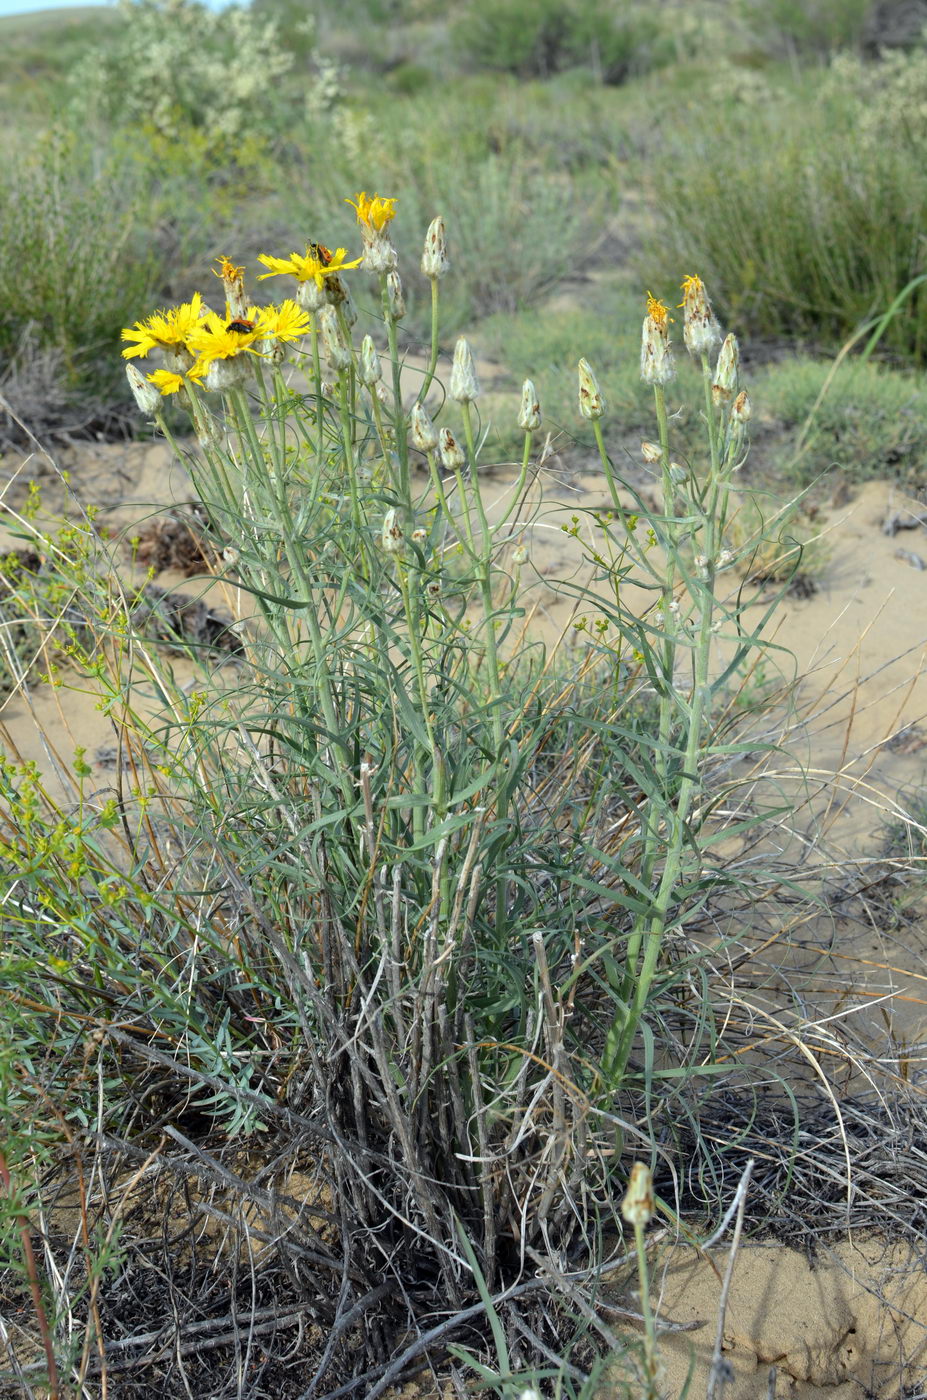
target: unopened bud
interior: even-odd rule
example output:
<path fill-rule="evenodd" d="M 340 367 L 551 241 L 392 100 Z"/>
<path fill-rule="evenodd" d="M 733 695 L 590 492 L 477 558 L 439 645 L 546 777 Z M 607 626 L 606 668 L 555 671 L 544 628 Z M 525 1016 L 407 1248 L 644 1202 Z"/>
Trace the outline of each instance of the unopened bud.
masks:
<path fill-rule="evenodd" d="M 749 396 L 746 390 L 742 390 L 737 396 L 732 406 L 731 413 L 731 418 L 733 422 L 740 424 L 746 424 L 750 419 L 752 415 L 752 408 Z"/>
<path fill-rule="evenodd" d="M 438 434 L 433 422 L 424 406 L 419 403 L 415 403 L 411 411 L 410 420 L 410 440 L 413 446 L 423 452 L 430 452 L 438 446 Z"/>
<path fill-rule="evenodd" d="M 421 264 L 422 273 L 427 278 L 436 280 L 444 276 L 449 267 L 446 246 L 446 232 L 443 218 L 437 216 L 429 226 L 426 236 Z"/>
<path fill-rule="evenodd" d="M 688 480 L 689 473 L 687 468 L 678 462 L 671 462 L 669 470 L 671 480 L 677 484 L 681 484 Z"/>
<path fill-rule="evenodd" d="M 140 411 L 147 416 L 153 415 L 161 406 L 161 395 L 158 389 L 144 378 L 135 365 L 127 364 L 125 368 L 130 388 Z"/>
<path fill-rule="evenodd" d="M 426 542 L 428 537 L 427 531 L 420 527 L 418 527 L 412 531 L 411 538 L 412 541 L 417 544 L 422 544 Z"/>
<path fill-rule="evenodd" d="M 513 549 L 512 556 L 512 561 L 514 565 L 521 567 L 528 561 L 529 553 L 527 546 L 520 544 Z"/>
<path fill-rule="evenodd" d="M 642 329 L 641 364 L 641 378 L 644 383 L 665 384 L 673 377 L 674 368 L 669 339 L 669 319 L 667 307 L 648 293 L 647 310 Z"/>
<path fill-rule="evenodd" d="M 578 364 L 579 386 L 579 406 L 582 416 L 589 420 L 597 420 L 603 416 L 606 405 L 604 397 L 601 392 L 595 374 L 586 360 L 581 358 Z"/>
<path fill-rule="evenodd" d="M 460 337 L 456 343 L 449 387 L 449 397 L 458 402 L 467 403 L 474 401 L 479 395 L 479 387 L 469 343 L 464 337 Z"/>
<path fill-rule="evenodd" d="M 712 386 L 712 398 L 715 406 L 719 406 L 724 402 L 730 400 L 737 388 L 739 361 L 739 348 L 737 340 L 733 334 L 729 334 L 723 342 L 719 353 Z"/>
<path fill-rule="evenodd" d="M 710 305 L 704 285 L 698 275 L 685 277 L 682 287 L 684 298 L 682 305 L 684 309 L 684 340 L 687 348 L 692 355 L 697 356 L 710 353 L 721 341 L 721 330 Z"/>
<path fill-rule="evenodd" d="M 430 580 L 425 586 L 425 593 L 430 599 L 434 600 L 440 597 L 442 590 L 440 582 L 436 580 Z"/>
<path fill-rule="evenodd" d="M 379 355 L 371 336 L 367 333 L 362 340 L 359 364 L 359 376 L 361 383 L 368 387 L 372 386 L 382 379 L 382 370 Z"/>
<path fill-rule="evenodd" d="M 662 460 L 662 450 L 659 445 L 649 441 L 643 441 L 641 444 L 641 454 L 644 462 L 652 465 L 658 463 Z"/>
<path fill-rule="evenodd" d="M 391 270 L 386 277 L 386 290 L 388 313 L 392 321 L 397 321 L 405 317 L 406 307 L 401 282 L 397 271 Z"/>
<path fill-rule="evenodd" d="M 351 353 L 335 308 L 327 303 L 320 310 L 318 320 L 323 343 L 329 362 L 335 371 L 343 371 L 351 362 Z"/>
<path fill-rule="evenodd" d="M 440 430 L 439 441 L 439 450 L 443 466 L 450 471 L 460 470 L 465 464 L 465 455 L 456 439 L 449 429 L 445 428 Z"/>
<path fill-rule="evenodd" d="M 621 1213 L 626 1222 L 633 1227 L 644 1226 L 652 1219 L 655 1213 L 652 1174 L 649 1167 L 641 1162 L 635 1162 L 632 1168 L 627 1190 L 621 1205 Z"/>
<path fill-rule="evenodd" d="M 327 298 L 335 307 L 339 309 L 346 325 L 350 328 L 356 324 L 358 317 L 357 311 L 347 285 L 337 273 L 326 279 L 326 290 Z"/>
<path fill-rule="evenodd" d="M 729 567 L 734 561 L 734 553 L 725 547 L 719 554 L 717 561 L 717 567 L 719 570 Z"/>
<path fill-rule="evenodd" d="M 397 553 L 402 548 L 403 534 L 402 528 L 399 523 L 396 509 L 392 508 L 385 514 L 381 532 L 381 543 L 384 550 L 388 553 Z"/>
<path fill-rule="evenodd" d="M 523 385 L 520 410 L 517 422 L 519 428 L 526 432 L 536 431 L 541 425 L 541 414 L 539 400 L 533 383 L 530 379 L 526 379 Z"/>

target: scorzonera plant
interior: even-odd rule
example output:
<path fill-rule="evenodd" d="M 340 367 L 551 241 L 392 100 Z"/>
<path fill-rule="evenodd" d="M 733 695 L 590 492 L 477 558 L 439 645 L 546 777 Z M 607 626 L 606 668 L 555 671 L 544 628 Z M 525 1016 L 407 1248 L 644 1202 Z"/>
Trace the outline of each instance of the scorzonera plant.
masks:
<path fill-rule="evenodd" d="M 123 1088 L 106 1108 L 131 1135 L 148 1121 L 150 1097 L 137 1063 L 176 1078 L 177 1115 L 194 1106 L 229 1135 L 273 1127 L 308 1142 L 332 1200 L 337 1241 L 314 1239 L 313 1266 L 340 1280 L 328 1324 L 375 1309 L 397 1337 L 416 1315 L 410 1280 L 451 1313 L 531 1272 L 530 1290 L 547 1286 L 529 1261 L 578 1248 L 596 1255 L 597 1216 L 626 1172 L 615 1142 L 646 1155 L 652 1139 L 637 1123 L 641 1095 L 681 1095 L 713 1048 L 711 978 L 694 1006 L 698 953 L 676 935 L 712 889 L 702 850 L 713 799 L 705 775 L 719 753 L 718 693 L 757 637 L 718 586 L 730 561 L 724 530 L 749 411 L 732 338 L 723 342 L 698 278 L 685 282 L 684 337 L 704 371 L 705 463 L 674 461 L 666 394 L 673 367 L 669 310 L 649 297 L 640 370 L 654 390 L 658 440 L 642 447 L 663 491 L 656 511 L 613 469 L 601 433 L 607 401 L 589 364 L 579 363 L 579 411 L 597 440 L 612 507 L 575 516 L 589 573 L 557 588 L 575 597 L 580 647 L 544 648 L 527 620 L 533 535 L 546 508 L 539 482 L 543 395 L 527 380 L 516 414 L 523 451 L 491 501 L 481 471 L 481 389 L 469 342 L 459 339 L 442 391 L 439 290 L 450 264 L 442 220 L 429 227 L 420 266 L 432 289 L 432 343 L 414 366 L 405 362 L 403 285 L 390 235 L 395 199 L 356 196 L 361 254 L 312 242 L 302 253 L 260 256 L 261 279 L 286 279 L 280 302 L 258 306 L 239 266 L 220 258 L 221 310 L 200 294 L 127 327 L 123 352 L 138 404 L 186 463 L 207 522 L 215 588 L 233 614 L 234 647 L 186 649 L 194 675 L 176 674 L 111 590 L 92 645 L 72 627 L 72 656 L 121 730 L 129 782 L 101 803 L 81 761 L 71 816 L 42 792 L 38 774 L 4 770 L 4 857 L 16 877 L 5 915 L 24 955 L 2 970 L 9 985 L 29 966 L 28 1004 L 61 1028 L 99 1025 L 100 1081 L 117 1066 Z M 361 335 L 350 280 L 374 276 L 383 324 Z M 193 438 L 176 437 L 166 400 L 186 410 Z M 136 703 L 141 673 L 160 710 L 153 719 Z M 60 855 L 38 867 L 28 853 L 41 844 Z M 383 1294 L 384 1271 L 403 1285 Z M 85 561 L 80 590 L 94 587 Z"/>

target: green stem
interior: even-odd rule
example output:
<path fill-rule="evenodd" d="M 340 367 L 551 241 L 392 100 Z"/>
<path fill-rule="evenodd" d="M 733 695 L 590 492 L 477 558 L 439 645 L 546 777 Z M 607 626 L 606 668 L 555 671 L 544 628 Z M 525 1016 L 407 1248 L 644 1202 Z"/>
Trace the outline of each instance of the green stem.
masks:
<path fill-rule="evenodd" d="M 504 827 L 508 814 L 508 794 L 501 766 L 505 736 L 502 714 L 502 697 L 501 674 L 495 632 L 495 613 L 492 590 L 492 533 L 485 510 L 479 485 L 475 444 L 470 403 L 464 402 L 461 407 L 470 469 L 470 487 L 477 510 L 481 531 L 481 547 L 478 558 L 478 578 L 483 608 L 492 708 L 492 728 L 496 759 L 496 811 L 500 826 Z M 508 901 L 508 881 L 501 876 L 496 882 L 496 932 L 501 937 L 505 933 Z M 471 532 L 470 537 L 471 549 L 474 542 Z"/>
<path fill-rule="evenodd" d="M 401 378 L 401 368 L 398 351 L 397 323 L 390 313 L 385 273 L 381 278 L 382 302 L 387 333 L 392 372 L 394 403 L 394 429 L 400 474 L 398 493 L 408 527 L 412 528 L 413 514 L 406 423 L 403 407 Z"/>
<path fill-rule="evenodd" d="M 647 1264 L 643 1224 L 638 1220 L 634 1226 L 635 1242 L 641 1309 L 644 1322 L 645 1383 L 644 1400 L 659 1400 L 661 1392 L 658 1383 L 658 1366 L 656 1328 L 650 1297 L 649 1271 Z"/>
<path fill-rule="evenodd" d="M 437 278 L 431 278 L 431 341 L 429 362 L 424 381 L 417 396 L 417 403 L 423 403 L 429 391 L 434 378 L 439 350 L 438 338 L 439 328 L 439 286 Z"/>

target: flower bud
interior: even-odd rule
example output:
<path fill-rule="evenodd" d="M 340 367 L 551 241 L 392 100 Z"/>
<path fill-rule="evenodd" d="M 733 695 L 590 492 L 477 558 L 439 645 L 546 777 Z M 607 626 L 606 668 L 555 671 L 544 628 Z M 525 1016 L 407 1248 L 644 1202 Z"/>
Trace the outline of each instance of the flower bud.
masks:
<path fill-rule="evenodd" d="M 125 366 L 130 388 L 140 411 L 147 416 L 153 415 L 161 406 L 161 395 L 157 388 L 143 377 L 135 365 L 130 363 Z"/>
<path fill-rule="evenodd" d="M 670 478 L 675 484 L 680 485 L 687 481 L 689 477 L 688 469 L 683 465 L 674 461 L 670 463 L 669 470 Z"/>
<path fill-rule="evenodd" d="M 641 444 L 641 454 L 644 462 L 652 465 L 659 463 L 662 459 L 662 450 L 659 445 L 649 441 L 643 441 Z"/>
<path fill-rule="evenodd" d="M 386 275 L 386 289 L 388 313 L 392 321 L 398 321 L 405 316 L 406 308 L 400 279 L 398 273 L 393 270 Z"/>
<path fill-rule="evenodd" d="M 685 277 L 682 287 L 684 299 L 680 305 L 684 308 L 684 340 L 687 348 L 694 357 L 710 353 L 721 341 L 721 330 L 710 305 L 704 285 L 697 275 Z"/>
<path fill-rule="evenodd" d="M 667 307 L 648 293 L 647 310 L 642 329 L 641 364 L 641 378 L 644 383 L 664 384 L 672 378 L 674 369 L 669 340 L 669 319 Z"/>
<path fill-rule="evenodd" d="M 752 408 L 749 396 L 746 390 L 742 390 L 737 396 L 732 406 L 731 413 L 731 420 L 736 423 L 742 425 L 747 423 L 752 416 Z"/>
<path fill-rule="evenodd" d="M 712 386 L 712 398 L 716 407 L 732 397 L 737 388 L 739 361 L 739 348 L 737 340 L 733 334 L 729 334 L 723 342 L 719 353 Z"/>
<path fill-rule="evenodd" d="M 335 308 L 328 303 L 321 308 L 318 318 L 323 343 L 330 365 L 337 371 L 343 371 L 351 362 L 351 350 L 347 343 Z"/>
<path fill-rule="evenodd" d="M 429 599 L 434 600 L 438 599 L 441 595 L 442 589 L 441 583 L 436 580 L 430 580 L 425 586 L 425 592 Z"/>
<path fill-rule="evenodd" d="M 335 274 L 326 280 L 326 292 L 328 301 L 339 309 L 345 322 L 350 328 L 356 324 L 358 318 L 356 308 L 347 285 L 339 275 Z"/>
<path fill-rule="evenodd" d="M 423 452 L 430 452 L 438 446 L 438 433 L 425 407 L 419 403 L 415 403 L 411 411 L 410 420 L 410 440 L 413 446 Z"/>
<path fill-rule="evenodd" d="M 439 441 L 439 450 L 443 466 L 450 471 L 460 470 L 465 464 L 465 455 L 456 439 L 449 429 L 445 428 L 440 430 Z"/>
<path fill-rule="evenodd" d="M 367 333 L 362 340 L 359 367 L 359 377 L 362 384 L 369 387 L 379 382 L 382 378 L 382 370 L 379 356 L 375 345 L 371 336 Z"/>
<path fill-rule="evenodd" d="M 474 401 L 479 395 L 479 387 L 469 343 L 464 337 L 460 337 L 456 343 L 449 387 L 449 397 L 458 402 L 467 403 Z"/>
<path fill-rule="evenodd" d="M 381 543 L 384 550 L 388 553 L 397 553 L 402 549 L 403 531 L 399 523 L 396 508 L 390 508 L 384 517 L 381 533 Z"/>
<path fill-rule="evenodd" d="M 541 425 L 541 414 L 539 400 L 533 383 L 530 379 L 526 379 L 523 385 L 520 410 L 517 422 L 519 427 L 526 432 L 536 431 Z"/>
<path fill-rule="evenodd" d="M 645 1226 L 655 1215 L 652 1174 L 649 1167 L 641 1162 L 635 1162 L 632 1168 L 627 1190 L 621 1205 L 622 1216 L 632 1227 Z"/>
<path fill-rule="evenodd" d="M 519 567 L 527 563 L 529 556 L 529 552 L 527 546 L 520 542 L 513 550 L 512 555 L 512 563 Z"/>
<path fill-rule="evenodd" d="M 589 420 L 596 420 L 602 417 L 605 411 L 606 404 L 593 371 L 585 359 L 581 358 L 578 363 L 579 385 L 579 406 L 582 416 Z"/>
<path fill-rule="evenodd" d="M 437 280 L 445 275 L 449 267 L 446 246 L 446 232 L 443 218 L 437 216 L 429 226 L 426 236 L 421 264 L 422 273 L 426 278 Z"/>
<path fill-rule="evenodd" d="M 412 531 L 411 538 L 412 542 L 420 545 L 426 543 L 428 536 L 427 532 L 423 527 L 418 527 Z"/>

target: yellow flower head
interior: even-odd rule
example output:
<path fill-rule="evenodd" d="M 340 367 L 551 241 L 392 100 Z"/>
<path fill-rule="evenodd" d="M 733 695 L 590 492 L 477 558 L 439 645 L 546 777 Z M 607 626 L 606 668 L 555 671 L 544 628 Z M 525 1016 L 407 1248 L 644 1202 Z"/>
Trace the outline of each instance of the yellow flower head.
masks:
<path fill-rule="evenodd" d="M 698 275 L 685 276 L 682 286 L 684 300 L 680 305 L 684 307 L 684 337 L 687 348 L 695 356 L 701 356 L 710 352 L 721 342 L 722 332 L 710 304 L 703 282 Z"/>
<path fill-rule="evenodd" d="M 661 300 L 656 299 L 648 290 L 647 297 L 647 316 L 662 330 L 667 330 L 669 321 L 673 319 L 669 317 L 668 309 Z"/>
<path fill-rule="evenodd" d="M 257 316 L 257 324 L 260 335 L 263 339 L 270 339 L 282 344 L 293 343 L 310 330 L 310 317 L 293 299 L 287 299 L 278 307 L 271 306 L 260 309 Z"/>
<path fill-rule="evenodd" d="M 210 310 L 191 332 L 186 342 L 189 349 L 196 357 L 195 371 L 198 376 L 204 373 L 214 361 L 233 358 L 252 347 L 264 334 L 258 323 L 258 311 L 250 306 L 245 317 L 226 320 Z"/>
<path fill-rule="evenodd" d="M 219 265 L 218 269 L 214 269 L 214 274 L 221 278 L 224 282 L 237 282 L 244 277 L 244 266 L 236 266 L 224 255 L 220 255 L 216 260 Z"/>
<path fill-rule="evenodd" d="M 376 194 L 372 198 L 367 196 L 365 192 L 360 192 L 354 200 L 348 199 L 344 200 L 353 206 L 357 213 L 358 223 L 371 232 L 377 234 L 381 233 L 385 226 L 395 215 L 396 198 L 382 198 Z"/>
<path fill-rule="evenodd" d="M 199 325 L 207 310 L 199 293 L 194 293 L 190 302 L 171 309 L 157 312 L 130 328 L 123 329 L 121 337 L 124 341 L 130 342 L 122 352 L 123 357 L 147 356 L 151 351 L 157 348 L 176 352 L 186 346 L 188 338 Z"/>
<path fill-rule="evenodd" d="M 194 365 L 188 372 L 186 376 L 163 369 L 158 370 L 147 376 L 148 380 L 157 387 L 163 397 L 178 392 L 185 384 L 187 380 L 198 382 L 206 371 Z"/>
<path fill-rule="evenodd" d="M 305 256 L 295 252 L 289 259 L 278 258 L 263 254 L 258 255 L 258 261 L 271 270 L 259 276 L 259 281 L 271 276 L 288 274 L 294 276 L 300 284 L 313 279 L 320 289 L 324 287 L 325 279 L 335 275 L 340 269 L 359 267 L 362 258 L 347 262 L 347 249 L 340 247 L 332 252 L 323 245 L 308 243 Z"/>
<path fill-rule="evenodd" d="M 697 274 L 685 276 L 681 288 L 684 300 L 678 304 L 681 308 L 686 305 L 687 300 L 692 300 L 704 294 L 704 285 L 700 277 Z"/>

